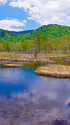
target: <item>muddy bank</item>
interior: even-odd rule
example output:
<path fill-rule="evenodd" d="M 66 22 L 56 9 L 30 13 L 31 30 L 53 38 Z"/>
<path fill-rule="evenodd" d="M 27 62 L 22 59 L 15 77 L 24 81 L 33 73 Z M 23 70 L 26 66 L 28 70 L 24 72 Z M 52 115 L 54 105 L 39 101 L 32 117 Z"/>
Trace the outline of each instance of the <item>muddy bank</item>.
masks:
<path fill-rule="evenodd" d="M 70 78 L 70 66 L 59 65 L 53 64 L 49 64 L 49 65 L 42 67 L 38 67 L 35 71 L 35 73 L 39 75 L 51 77 L 60 78 Z"/>

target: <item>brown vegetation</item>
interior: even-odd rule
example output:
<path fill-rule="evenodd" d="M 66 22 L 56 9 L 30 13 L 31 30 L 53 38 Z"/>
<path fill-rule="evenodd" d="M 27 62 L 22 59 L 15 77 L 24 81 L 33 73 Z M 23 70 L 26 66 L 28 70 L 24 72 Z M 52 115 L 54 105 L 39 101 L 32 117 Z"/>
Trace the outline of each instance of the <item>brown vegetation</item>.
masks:
<path fill-rule="evenodd" d="M 4 61 L 2 62 L 6 61 L 4 62 L 9 61 L 14 62 L 12 61 L 19 62 L 40 62 L 51 63 L 55 63 L 55 61 L 53 61 L 53 60 L 48 58 L 46 55 L 42 55 L 38 54 L 36 59 L 34 56 L 34 54 L 22 54 L 8 53 L 0 53 L 0 62 Z"/>
<path fill-rule="evenodd" d="M 23 65 L 19 64 L 5 64 L 2 66 L 9 68 L 16 68 L 23 67 Z"/>
<path fill-rule="evenodd" d="M 59 65 L 53 64 L 49 64 L 49 65 L 42 67 L 38 67 L 35 71 L 36 74 L 50 77 L 61 78 L 70 78 L 70 66 Z"/>

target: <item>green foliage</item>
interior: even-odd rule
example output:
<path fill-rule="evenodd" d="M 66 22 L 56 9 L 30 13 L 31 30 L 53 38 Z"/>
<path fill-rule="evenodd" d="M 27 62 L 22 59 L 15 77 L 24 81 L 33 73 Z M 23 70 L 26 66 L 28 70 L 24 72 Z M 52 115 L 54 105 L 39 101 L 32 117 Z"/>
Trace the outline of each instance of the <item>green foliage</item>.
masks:
<path fill-rule="evenodd" d="M 39 31 L 40 33 L 41 34 L 46 36 L 46 38 L 56 37 L 54 38 L 59 37 L 61 37 L 66 34 L 70 35 L 70 27 L 68 26 L 64 26 L 58 25 L 54 24 L 56 25 L 51 24 L 49 25 L 45 25 L 37 29 L 32 31 L 31 29 L 31 31 L 17 32 L 13 32 L 4 30 L 0 30 L 0 38 L 6 39 L 10 39 L 10 41 L 15 41 L 16 38 L 17 41 L 21 41 L 19 40 L 22 39 L 24 36 L 24 38 L 29 40 L 34 39 L 35 39 L 35 35 L 38 34 Z"/>
<path fill-rule="evenodd" d="M 19 32 L 13 32 L 2 30 L 0 30 L 0 51 L 9 51 L 7 52 L 12 51 L 13 53 L 13 51 L 29 53 L 34 53 L 34 57 L 36 58 L 37 57 L 37 53 L 41 53 L 56 52 L 62 51 L 63 52 L 67 51 L 68 53 L 70 50 L 70 27 L 66 26 L 56 25 L 52 25 L 53 24 L 49 25 L 45 25 L 33 31 Z"/>
<path fill-rule="evenodd" d="M 47 38 L 54 37 L 60 37 L 66 34 L 70 34 L 70 27 L 69 26 L 65 26 L 57 25 L 49 24 L 51 25 L 45 25 L 41 27 L 36 30 L 32 31 L 30 34 L 31 37 L 34 37 L 34 34 L 37 34 L 35 33 L 39 31 L 43 34 L 41 35 L 46 35 Z"/>

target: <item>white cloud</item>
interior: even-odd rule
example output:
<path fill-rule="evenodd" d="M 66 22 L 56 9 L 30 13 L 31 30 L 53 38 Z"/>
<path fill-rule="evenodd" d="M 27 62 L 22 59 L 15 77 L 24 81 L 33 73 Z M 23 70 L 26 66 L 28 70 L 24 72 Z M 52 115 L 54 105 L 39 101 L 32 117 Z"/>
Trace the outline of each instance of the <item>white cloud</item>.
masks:
<path fill-rule="evenodd" d="M 6 4 L 7 2 L 7 0 L 0 0 L 0 6 L 2 4 Z"/>
<path fill-rule="evenodd" d="M 70 0 L 61 0 L 63 1 L 59 0 L 14 0 L 10 2 L 9 5 L 13 7 L 17 7 L 22 8 L 28 13 L 28 19 L 33 20 L 41 24 L 41 25 L 52 24 L 59 24 L 70 25 L 70 13 L 69 15 L 70 9 Z"/>
<path fill-rule="evenodd" d="M 13 31 L 20 31 L 24 29 L 20 28 L 18 27 L 22 27 L 26 25 L 24 24 L 28 21 L 24 20 L 20 21 L 16 19 L 3 19 L 5 20 L 0 20 L 0 29 L 8 30 Z"/>

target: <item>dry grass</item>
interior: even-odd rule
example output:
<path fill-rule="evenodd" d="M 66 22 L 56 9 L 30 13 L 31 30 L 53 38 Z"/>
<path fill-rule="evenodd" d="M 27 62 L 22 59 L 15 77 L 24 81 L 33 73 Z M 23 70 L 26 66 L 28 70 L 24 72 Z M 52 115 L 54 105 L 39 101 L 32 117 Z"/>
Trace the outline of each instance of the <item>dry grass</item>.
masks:
<path fill-rule="evenodd" d="M 23 67 L 23 65 L 21 64 L 5 64 L 2 66 L 9 68 L 16 68 Z"/>
<path fill-rule="evenodd" d="M 35 70 L 35 72 L 36 74 L 46 76 L 60 78 L 70 78 L 70 66 L 58 65 L 54 64 L 50 64 L 44 67 L 40 67 Z"/>
<path fill-rule="evenodd" d="M 34 54 L 23 54 L 9 53 L 0 53 L 0 62 L 5 61 L 13 61 L 26 62 L 41 62 L 50 63 L 54 63 L 56 62 L 50 59 L 44 55 L 38 55 L 36 59 L 34 58 Z"/>

